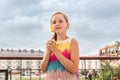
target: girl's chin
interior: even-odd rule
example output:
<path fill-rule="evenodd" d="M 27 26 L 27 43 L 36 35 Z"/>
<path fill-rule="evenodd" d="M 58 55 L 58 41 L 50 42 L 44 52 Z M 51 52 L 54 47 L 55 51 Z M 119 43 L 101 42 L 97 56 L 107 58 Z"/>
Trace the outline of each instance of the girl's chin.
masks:
<path fill-rule="evenodd" d="M 54 31 L 57 33 L 62 32 L 60 31 L 62 30 L 58 29 Z"/>
<path fill-rule="evenodd" d="M 56 30 L 58 31 L 54 31 L 58 34 L 62 33 L 63 32 Z"/>

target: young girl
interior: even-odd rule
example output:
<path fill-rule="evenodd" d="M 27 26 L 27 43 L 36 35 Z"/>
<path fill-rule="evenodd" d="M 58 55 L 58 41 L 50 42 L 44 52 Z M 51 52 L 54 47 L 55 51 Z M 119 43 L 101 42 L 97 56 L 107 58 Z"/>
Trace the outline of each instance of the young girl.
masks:
<path fill-rule="evenodd" d="M 79 58 L 79 47 L 77 42 L 74 38 L 70 38 L 67 34 L 67 28 L 68 30 L 70 25 L 67 17 L 67 16 L 61 12 L 57 12 L 52 16 L 50 21 L 51 25 L 50 27 L 51 27 L 52 32 L 54 32 L 54 35 L 52 39 L 47 42 L 46 46 L 46 50 L 42 61 L 41 62 L 41 68 L 42 72 L 46 72 L 46 75 L 45 80 L 78 80 L 78 74 Z"/>

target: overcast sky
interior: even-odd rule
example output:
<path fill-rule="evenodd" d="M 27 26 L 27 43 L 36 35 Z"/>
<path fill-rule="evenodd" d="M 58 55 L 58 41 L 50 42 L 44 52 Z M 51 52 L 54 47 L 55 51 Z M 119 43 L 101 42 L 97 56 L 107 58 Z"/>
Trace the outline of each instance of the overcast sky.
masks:
<path fill-rule="evenodd" d="M 68 35 L 71 37 L 76 38 L 79 44 L 80 50 L 80 55 L 89 55 L 98 53 L 99 48 L 103 47 L 106 45 L 114 43 L 116 41 L 120 41 L 120 0 L 0 0 L 0 48 L 7 49 L 7 48 L 12 49 L 10 48 L 17 49 L 40 49 L 44 51 L 47 40 L 51 38 L 52 34 L 49 30 L 49 25 L 50 25 L 49 21 L 51 17 L 52 14 L 57 11 L 61 11 L 65 13 L 68 17 L 71 25 L 69 30 L 68 31 Z"/>

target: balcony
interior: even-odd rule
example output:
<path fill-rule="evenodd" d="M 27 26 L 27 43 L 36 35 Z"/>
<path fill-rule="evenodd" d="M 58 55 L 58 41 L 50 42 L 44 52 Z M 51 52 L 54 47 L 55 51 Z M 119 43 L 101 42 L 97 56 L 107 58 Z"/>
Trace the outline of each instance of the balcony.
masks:
<path fill-rule="evenodd" d="M 4 64 L 4 61 L 9 61 L 9 67 L 4 68 L 3 70 L 1 67 L 0 72 L 0 80 L 44 80 L 44 74 L 41 73 L 41 70 L 39 66 L 35 68 L 36 67 L 32 68 L 32 67 L 28 65 L 35 63 L 33 62 L 41 61 L 42 59 L 42 57 L 36 56 L 23 56 L 25 57 L 18 55 L 20 56 L 0 56 L 0 62 L 1 60 Z M 115 63 L 115 62 L 120 60 L 120 57 L 80 57 L 80 66 L 79 70 L 80 74 L 80 80 L 88 80 L 88 71 L 94 70 L 93 71 L 92 80 L 106 80 L 105 77 L 106 72 L 105 74 L 105 72 L 107 69 L 103 67 L 105 61 L 111 62 L 112 64 L 112 62 Z M 118 79 L 114 79 L 117 77 L 115 76 L 114 76 L 112 71 L 116 70 L 113 67 L 112 69 L 108 69 L 110 72 L 111 70 L 110 75 L 111 80 L 120 80 Z M 14 67 L 13 64 L 14 66 L 14 61 L 17 61 L 19 63 L 19 67 L 15 68 L 10 67 L 11 66 L 10 65 Z M 93 74 L 95 74 L 96 71 L 98 73 L 97 77 Z M 28 62 L 27 61 L 25 65 L 24 64 L 24 62 L 27 60 Z M 81 70 L 84 73 L 82 74 L 81 75 Z M 98 79 L 98 77 L 101 77 L 101 79 Z M 28 61 L 33 61 L 32 63 Z M 101 73 L 102 73 L 102 75 L 98 75 Z M 12 62 L 11 64 L 10 62 L 11 60 Z M 28 67 L 24 67 L 26 65 Z M 94 68 L 92 67 L 94 64 Z M 41 63 L 36 64 L 38 65 Z M 0 66 L 2 66 L 1 64 Z"/>

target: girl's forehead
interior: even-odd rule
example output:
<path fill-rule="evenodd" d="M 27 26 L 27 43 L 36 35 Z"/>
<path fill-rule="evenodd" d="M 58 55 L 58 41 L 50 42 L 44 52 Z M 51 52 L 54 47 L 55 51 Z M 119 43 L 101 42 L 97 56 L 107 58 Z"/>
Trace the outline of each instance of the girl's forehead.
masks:
<path fill-rule="evenodd" d="M 57 14 L 53 16 L 52 19 L 53 20 L 60 19 L 64 19 L 64 16 L 61 14 Z"/>

